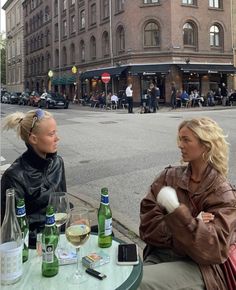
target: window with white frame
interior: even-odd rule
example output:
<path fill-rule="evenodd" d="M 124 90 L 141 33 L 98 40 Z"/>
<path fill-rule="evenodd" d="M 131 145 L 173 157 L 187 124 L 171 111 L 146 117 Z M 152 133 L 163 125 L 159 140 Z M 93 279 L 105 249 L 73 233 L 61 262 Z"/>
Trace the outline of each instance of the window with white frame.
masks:
<path fill-rule="evenodd" d="M 144 0 L 143 3 L 146 4 L 154 4 L 159 3 L 159 0 Z"/>
<path fill-rule="evenodd" d="M 65 19 L 63 22 L 62 35 L 63 37 L 67 36 L 67 22 Z"/>
<path fill-rule="evenodd" d="M 75 15 L 72 15 L 71 18 L 71 33 L 74 33 L 75 31 Z"/>
<path fill-rule="evenodd" d="M 195 32 L 196 34 L 195 29 L 193 24 L 189 22 L 188 22 L 183 25 L 183 44 L 189 46 L 194 46 L 196 45 L 195 40 L 196 39 Z"/>
<path fill-rule="evenodd" d="M 80 13 L 80 29 L 84 29 L 85 27 L 85 10 L 81 10 Z"/>
<path fill-rule="evenodd" d="M 214 8 L 222 8 L 222 1 L 220 0 L 209 0 L 209 7 Z"/>
<path fill-rule="evenodd" d="M 125 50 L 125 32 L 123 26 L 120 25 L 117 29 L 116 34 L 116 41 L 117 41 L 116 45 L 116 49 L 118 53 L 119 53 Z"/>
<path fill-rule="evenodd" d="M 104 31 L 102 37 L 102 47 L 103 57 L 104 57 L 108 56 L 110 52 L 109 49 L 110 51 L 109 44 L 109 35 L 107 31 Z"/>
<path fill-rule="evenodd" d="M 67 0 L 63 0 L 63 8 L 62 6 L 63 10 L 66 10 L 67 6 Z"/>
<path fill-rule="evenodd" d="M 219 47 L 220 45 L 220 29 L 218 25 L 212 25 L 210 28 L 210 46 L 213 47 Z"/>
<path fill-rule="evenodd" d="M 90 10 L 90 25 L 92 25 L 96 24 L 96 4 L 95 3 L 91 5 Z"/>

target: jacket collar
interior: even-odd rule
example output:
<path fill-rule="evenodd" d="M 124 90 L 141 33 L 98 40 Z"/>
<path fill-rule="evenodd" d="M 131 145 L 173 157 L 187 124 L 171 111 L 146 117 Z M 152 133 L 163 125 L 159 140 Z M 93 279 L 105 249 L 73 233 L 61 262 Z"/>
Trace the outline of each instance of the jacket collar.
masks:
<path fill-rule="evenodd" d="M 26 145 L 28 150 L 27 151 L 23 153 L 23 157 L 27 162 L 29 164 L 34 168 L 39 169 L 43 169 L 47 167 L 50 163 L 53 158 L 58 154 L 56 153 L 51 153 L 47 154 L 45 159 L 39 156 L 34 150 L 31 145 L 27 144 Z"/>
<path fill-rule="evenodd" d="M 215 168 L 213 168 L 211 164 L 208 164 L 208 165 L 202 178 L 202 182 L 201 182 L 196 194 L 198 194 L 202 193 L 202 191 L 206 192 L 208 189 L 212 189 L 212 185 L 214 187 L 215 182 L 218 176 L 220 175 Z M 188 165 L 183 172 L 181 178 L 179 178 L 178 182 L 178 186 L 184 189 L 189 191 L 189 185 L 191 173 L 191 167 L 189 163 Z"/>

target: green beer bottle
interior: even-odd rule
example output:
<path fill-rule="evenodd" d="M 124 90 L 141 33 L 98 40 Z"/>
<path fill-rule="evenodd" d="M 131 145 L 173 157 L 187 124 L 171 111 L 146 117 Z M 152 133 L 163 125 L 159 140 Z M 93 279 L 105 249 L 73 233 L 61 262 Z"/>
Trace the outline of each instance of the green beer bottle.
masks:
<path fill-rule="evenodd" d="M 19 198 L 16 203 L 16 214 L 18 222 L 19 223 L 22 234 L 23 246 L 22 252 L 22 256 L 23 262 L 27 261 L 28 260 L 29 250 L 28 246 L 29 242 L 29 228 L 28 221 L 26 217 L 25 202 L 23 198 Z"/>
<path fill-rule="evenodd" d="M 46 213 L 46 220 L 45 227 L 42 234 L 42 275 L 46 277 L 50 277 L 55 276 L 58 272 L 59 268 L 59 264 L 58 259 L 55 254 L 56 249 L 58 242 L 58 231 L 56 227 L 55 221 L 55 217 L 53 207 L 49 205 L 47 208 Z"/>
<path fill-rule="evenodd" d="M 100 206 L 98 212 L 98 246 L 102 248 L 106 248 L 111 246 L 112 244 L 112 213 L 109 204 L 108 188 L 102 188 L 101 191 L 101 199 Z"/>

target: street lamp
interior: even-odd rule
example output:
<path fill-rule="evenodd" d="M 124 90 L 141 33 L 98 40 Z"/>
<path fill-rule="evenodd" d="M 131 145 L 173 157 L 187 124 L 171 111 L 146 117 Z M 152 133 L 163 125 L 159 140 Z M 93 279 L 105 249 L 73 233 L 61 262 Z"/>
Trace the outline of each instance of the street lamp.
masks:
<path fill-rule="evenodd" d="M 48 73 L 49 80 L 48 85 L 48 91 L 51 91 L 51 79 L 53 76 L 53 71 L 51 70 L 49 70 Z"/>
<path fill-rule="evenodd" d="M 75 103 L 77 98 L 77 85 L 76 87 L 77 83 L 75 81 L 74 84 L 74 92 L 73 103 Z M 76 66 L 74 65 L 71 70 L 73 74 L 76 74 L 77 72 L 78 71 Z"/>

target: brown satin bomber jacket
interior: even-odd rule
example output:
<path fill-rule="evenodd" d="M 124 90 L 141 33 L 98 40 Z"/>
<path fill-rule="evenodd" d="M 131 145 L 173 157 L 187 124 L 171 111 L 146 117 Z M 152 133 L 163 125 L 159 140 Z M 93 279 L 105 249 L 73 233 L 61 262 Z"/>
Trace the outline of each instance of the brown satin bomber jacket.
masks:
<path fill-rule="evenodd" d="M 178 254 L 184 257 L 189 257 L 199 265 L 207 290 L 227 290 L 225 279 L 223 273 L 219 264 L 224 263 L 227 258 L 230 245 L 236 242 L 236 191 L 223 176 L 218 173 L 210 164 L 196 192 L 191 192 L 188 187 L 191 172 L 189 166 L 168 167 L 156 178 L 150 187 L 149 191 L 142 201 L 140 209 L 140 237 L 148 245 L 146 255 L 150 253 L 151 249 L 160 248 L 169 248 Z M 160 190 L 164 186 L 171 186 L 176 189 L 180 205 L 174 212 L 168 214 L 165 209 L 157 204 L 156 197 Z M 213 221 L 206 224 L 201 220 L 195 218 L 201 211 L 210 212 L 215 216 Z"/>

